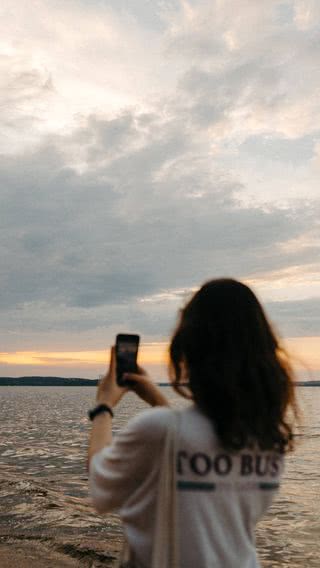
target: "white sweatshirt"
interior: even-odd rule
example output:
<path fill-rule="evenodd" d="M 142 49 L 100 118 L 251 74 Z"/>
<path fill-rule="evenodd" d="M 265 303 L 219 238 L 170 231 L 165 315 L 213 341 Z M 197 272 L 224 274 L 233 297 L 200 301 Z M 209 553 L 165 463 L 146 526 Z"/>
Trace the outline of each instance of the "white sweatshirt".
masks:
<path fill-rule="evenodd" d="M 246 450 L 232 454 L 221 448 L 211 422 L 194 405 L 181 411 L 177 448 L 177 487 L 180 553 L 181 568 L 257 568 L 259 564 L 256 555 L 254 537 L 255 525 L 269 506 L 278 487 L 283 464 L 281 456 L 277 453 Z M 143 412 L 131 420 L 124 429 L 117 434 L 112 445 L 103 449 L 92 458 L 89 477 L 91 494 L 95 508 L 102 514 L 117 509 L 123 522 L 127 539 L 138 563 L 147 568 L 150 564 L 155 513 L 157 484 L 159 475 L 159 456 L 162 450 L 170 409 L 163 406 Z"/>

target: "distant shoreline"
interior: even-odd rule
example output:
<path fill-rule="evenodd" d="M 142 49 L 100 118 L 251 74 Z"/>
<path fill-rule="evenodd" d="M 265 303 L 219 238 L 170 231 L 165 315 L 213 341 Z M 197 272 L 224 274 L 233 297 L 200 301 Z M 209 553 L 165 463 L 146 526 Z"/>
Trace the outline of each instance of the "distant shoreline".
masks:
<path fill-rule="evenodd" d="M 68 387 L 91 386 L 97 386 L 99 380 L 95 379 L 74 378 L 33 376 L 25 376 L 21 377 L 0 377 L 0 387 L 3 386 L 64 386 Z M 316 380 L 312 381 L 308 380 L 309 381 L 296 381 L 294 385 L 305 387 L 320 387 L 320 380 Z M 163 387 L 169 387 L 171 383 L 165 382 L 157 382 L 156 385 Z"/>
<path fill-rule="evenodd" d="M 71 378 L 56 377 L 50 376 L 46 377 L 40 376 L 25 376 L 21 377 L 0 377 L 0 386 L 66 386 L 70 387 L 75 386 L 95 386 L 99 383 L 97 379 Z"/>

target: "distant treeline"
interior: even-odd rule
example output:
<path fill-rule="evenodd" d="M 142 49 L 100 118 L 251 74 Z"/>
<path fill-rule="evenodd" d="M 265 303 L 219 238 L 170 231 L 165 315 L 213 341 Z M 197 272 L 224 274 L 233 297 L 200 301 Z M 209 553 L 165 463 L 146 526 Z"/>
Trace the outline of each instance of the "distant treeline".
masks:
<path fill-rule="evenodd" d="M 8 377 L 0 377 L 0 386 L 69 386 L 67 387 L 76 386 L 95 386 L 99 383 L 97 379 L 71 378 L 53 377 L 31 376 L 25 376 L 16 378 Z M 298 381 L 294 384 L 298 386 L 310 387 L 315 386 L 320 386 L 320 380 L 310 381 Z M 157 382 L 158 386 L 165 387 L 170 386 L 170 383 L 166 382 Z"/>
<path fill-rule="evenodd" d="M 75 378 L 52 377 L 34 376 L 25 376 L 16 378 L 10 377 L 0 377 L 0 386 L 69 386 L 67 387 L 76 386 L 97 386 L 99 380 L 95 379 Z M 169 383 L 156 383 L 160 386 L 169 386 Z"/>
<path fill-rule="evenodd" d="M 71 378 L 53 377 L 31 376 L 14 378 L 8 377 L 0 377 L 0 386 L 95 386 L 98 384 L 98 380 L 94 380 L 81 378 Z"/>
<path fill-rule="evenodd" d="M 297 381 L 296 380 L 295 385 L 300 386 L 316 386 L 320 386 L 320 381 L 318 380 L 310 381 L 311 380 L 307 381 Z"/>

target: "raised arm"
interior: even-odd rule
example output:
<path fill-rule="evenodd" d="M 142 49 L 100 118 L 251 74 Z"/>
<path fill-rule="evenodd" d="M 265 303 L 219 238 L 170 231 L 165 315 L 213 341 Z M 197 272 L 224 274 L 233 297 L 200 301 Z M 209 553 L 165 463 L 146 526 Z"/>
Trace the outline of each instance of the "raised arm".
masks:
<path fill-rule="evenodd" d="M 169 406 L 169 402 L 160 390 L 150 378 L 144 369 L 138 366 L 138 373 L 134 374 L 127 374 L 123 377 L 130 382 L 130 387 L 122 387 L 117 384 L 116 377 L 116 362 L 115 349 L 113 345 L 111 349 L 111 354 L 109 370 L 100 382 L 98 386 L 96 400 L 97 405 L 105 405 L 112 410 L 117 404 L 125 393 L 130 390 L 134 392 L 143 400 L 151 406 Z M 88 467 L 94 454 L 112 443 L 112 417 L 111 412 L 106 411 L 100 413 L 94 418 L 89 440 L 88 455 Z"/>

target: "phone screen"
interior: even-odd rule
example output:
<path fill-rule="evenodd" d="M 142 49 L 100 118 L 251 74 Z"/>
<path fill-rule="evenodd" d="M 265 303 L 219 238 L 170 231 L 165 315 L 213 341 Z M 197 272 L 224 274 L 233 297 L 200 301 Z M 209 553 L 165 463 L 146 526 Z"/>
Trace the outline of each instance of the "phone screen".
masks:
<path fill-rule="evenodd" d="M 139 343 L 139 336 L 134 334 L 118 334 L 116 340 L 116 355 L 117 377 L 117 381 L 119 385 L 125 385 L 126 381 L 123 378 L 123 374 L 127 372 L 131 372 L 135 373 L 137 370 L 137 358 Z"/>

